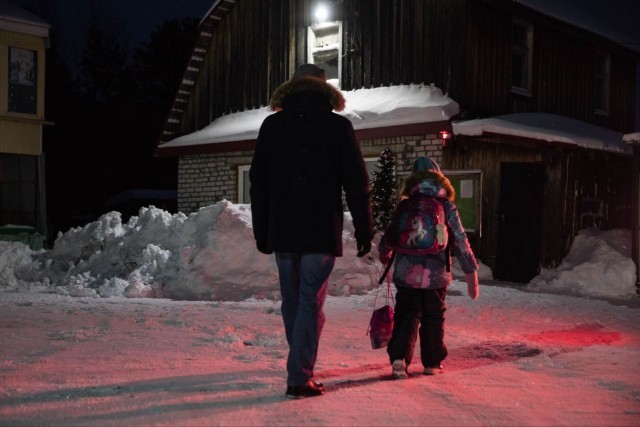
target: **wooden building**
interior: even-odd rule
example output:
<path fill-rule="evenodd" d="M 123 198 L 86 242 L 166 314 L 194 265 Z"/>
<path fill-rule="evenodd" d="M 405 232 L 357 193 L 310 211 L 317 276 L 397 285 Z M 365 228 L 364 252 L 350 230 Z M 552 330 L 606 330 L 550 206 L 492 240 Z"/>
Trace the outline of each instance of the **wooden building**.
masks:
<path fill-rule="evenodd" d="M 44 169 L 44 158 L 42 150 L 42 127 L 46 124 L 44 107 L 45 63 L 45 53 L 48 43 L 50 25 L 40 18 L 8 2 L 0 2 L 0 81 L 4 83 L 0 87 L 0 225 L 16 225 L 37 230 L 41 236 L 46 236 L 46 215 Z"/>
<path fill-rule="evenodd" d="M 595 223 L 601 227 L 631 227 L 631 191 L 628 185 L 633 156 L 622 142 L 622 134 L 634 131 L 636 68 L 640 53 L 601 31 L 585 29 L 574 14 L 564 17 L 526 0 L 337 0 L 320 2 L 311 0 L 216 0 L 200 24 L 200 35 L 162 132 L 157 156 L 179 156 L 178 209 L 188 212 L 225 198 L 235 202 L 246 202 L 247 175 L 256 134 L 250 132 L 221 140 L 181 142 L 224 117 L 257 111 L 266 105 L 273 90 L 290 77 L 297 66 L 310 61 L 326 69 L 332 82 L 345 92 L 432 83 L 460 107 L 456 115 L 397 125 L 387 123 L 356 131 L 366 158 L 373 162 L 384 148 L 390 147 L 396 156 L 399 174 L 406 173 L 416 155 L 429 155 L 439 161 L 457 186 L 463 218 L 477 256 L 494 270 L 497 279 L 527 282 L 543 267 L 554 267 L 563 258 L 579 228 Z M 571 138 L 541 139 L 537 133 L 526 137 L 495 131 L 472 136 L 456 132 L 456 123 L 531 112 L 547 114 L 550 121 L 572 119 L 606 136 L 605 146 L 571 143 Z M 506 225 L 506 209 L 517 207 L 520 214 L 530 214 Z M 328 7 L 328 19 L 321 22 L 314 10 L 321 3 Z M 453 130 L 453 139 L 441 139 L 440 132 Z M 539 206 L 536 216 L 527 206 Z"/>
<path fill-rule="evenodd" d="M 622 139 L 632 147 L 635 159 L 633 163 L 630 187 L 632 192 L 632 214 L 633 218 L 631 227 L 632 241 L 632 258 L 636 266 L 636 286 L 640 291 L 640 132 L 626 134 Z"/>

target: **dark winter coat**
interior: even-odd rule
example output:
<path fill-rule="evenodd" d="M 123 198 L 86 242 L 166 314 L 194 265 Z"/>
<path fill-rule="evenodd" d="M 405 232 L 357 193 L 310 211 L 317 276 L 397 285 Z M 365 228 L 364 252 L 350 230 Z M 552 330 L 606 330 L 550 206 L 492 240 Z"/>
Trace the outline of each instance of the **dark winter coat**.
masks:
<path fill-rule="evenodd" d="M 447 267 L 451 262 L 446 258 L 455 255 L 464 273 L 471 273 L 477 270 L 478 266 L 463 227 L 454 201 L 455 191 L 447 178 L 442 174 L 432 170 L 427 170 L 412 174 L 407 179 L 404 186 L 403 196 L 408 197 L 416 193 L 437 198 L 442 201 L 445 213 L 445 219 L 449 235 L 449 251 L 434 255 L 411 255 L 396 253 L 394 264 L 393 279 L 395 286 L 428 289 L 436 289 L 447 288 L 452 280 L 451 272 Z M 403 213 L 396 210 L 380 242 L 379 251 L 381 257 L 387 257 L 392 250 L 396 220 Z"/>
<path fill-rule="evenodd" d="M 322 80 L 311 78 L 301 78 L 284 84 L 275 91 L 270 103 L 271 108 L 278 111 L 265 119 L 261 126 L 250 170 L 250 189 L 254 236 L 259 250 L 266 253 L 281 252 L 331 253 L 337 256 L 342 256 L 343 203 L 342 189 L 353 220 L 357 242 L 371 241 L 373 234 L 373 225 L 368 176 L 359 146 L 355 139 L 353 128 L 349 120 L 333 112 L 342 110 L 346 101 L 337 89 Z"/>

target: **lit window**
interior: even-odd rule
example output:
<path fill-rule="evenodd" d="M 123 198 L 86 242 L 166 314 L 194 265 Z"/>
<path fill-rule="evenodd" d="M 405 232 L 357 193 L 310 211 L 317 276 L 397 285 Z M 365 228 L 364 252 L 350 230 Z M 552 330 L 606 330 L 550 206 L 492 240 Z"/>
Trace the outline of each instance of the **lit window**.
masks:
<path fill-rule="evenodd" d="M 237 192 L 238 204 L 251 204 L 250 195 L 250 182 L 249 175 L 250 165 L 238 165 L 238 171 L 237 175 L 238 179 Z"/>
<path fill-rule="evenodd" d="M 516 93 L 529 95 L 531 91 L 532 58 L 533 30 L 532 25 L 514 21 L 512 25 L 512 51 L 511 74 L 511 82 L 512 92 Z"/>
<path fill-rule="evenodd" d="M 342 37 L 342 27 L 340 22 L 330 22 L 311 26 L 308 30 L 308 47 L 307 62 L 315 64 L 324 69 L 326 73 L 328 81 L 336 87 L 340 87 L 342 47 L 341 41 Z"/>

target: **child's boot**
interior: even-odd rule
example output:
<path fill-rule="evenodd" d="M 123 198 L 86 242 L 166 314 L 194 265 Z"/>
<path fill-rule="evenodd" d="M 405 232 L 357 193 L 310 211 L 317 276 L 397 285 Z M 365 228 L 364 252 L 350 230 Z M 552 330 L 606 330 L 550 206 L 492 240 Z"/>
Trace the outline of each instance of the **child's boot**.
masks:
<path fill-rule="evenodd" d="M 392 366 L 392 377 L 395 379 L 403 379 L 408 377 L 407 369 L 404 360 L 398 359 L 393 361 Z"/>
<path fill-rule="evenodd" d="M 425 367 L 424 370 L 424 374 L 427 375 L 434 375 L 439 374 L 443 372 L 443 368 L 441 364 L 439 364 L 432 367 Z"/>

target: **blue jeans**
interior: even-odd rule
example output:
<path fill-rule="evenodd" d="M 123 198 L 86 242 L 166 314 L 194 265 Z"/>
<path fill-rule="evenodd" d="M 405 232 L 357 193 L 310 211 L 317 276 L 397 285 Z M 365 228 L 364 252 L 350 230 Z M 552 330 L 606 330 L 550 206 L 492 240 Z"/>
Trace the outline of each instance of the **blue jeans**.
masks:
<path fill-rule="evenodd" d="M 278 267 L 282 300 L 281 308 L 289 350 L 287 362 L 287 385 L 293 386 L 304 385 L 314 376 L 313 372 L 317 355 L 319 341 L 325 318 L 323 310 L 328 288 L 328 278 L 334 266 L 335 258 L 332 254 L 300 253 L 292 253 L 276 252 L 275 256 Z"/>

